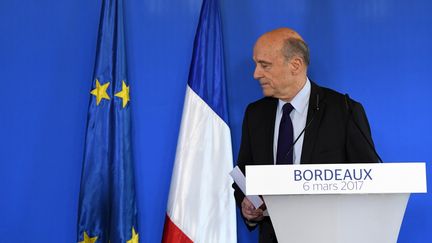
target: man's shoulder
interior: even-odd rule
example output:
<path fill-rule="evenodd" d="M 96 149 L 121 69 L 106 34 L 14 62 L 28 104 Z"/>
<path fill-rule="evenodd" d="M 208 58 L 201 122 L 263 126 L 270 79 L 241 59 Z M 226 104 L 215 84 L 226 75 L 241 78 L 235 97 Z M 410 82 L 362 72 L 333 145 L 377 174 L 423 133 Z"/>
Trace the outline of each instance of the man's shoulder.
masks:
<path fill-rule="evenodd" d="M 335 99 L 337 100 L 342 99 L 346 96 L 345 95 L 333 89 L 327 87 L 316 85 L 318 84 L 314 84 L 319 90 L 320 93 L 324 94 L 325 98 L 333 100 Z"/>
<path fill-rule="evenodd" d="M 277 98 L 269 97 L 263 97 L 249 104 L 248 106 L 255 107 L 260 107 L 265 106 L 272 105 L 276 103 L 277 103 L 278 99 Z"/>
<path fill-rule="evenodd" d="M 312 93 L 317 93 L 322 96 L 322 100 L 326 102 L 326 103 L 343 105 L 345 106 L 348 101 L 353 103 L 358 104 L 358 102 L 352 99 L 346 94 L 341 93 L 333 89 L 326 87 L 320 86 L 314 83 L 312 83 L 315 88 L 315 92 Z"/>
<path fill-rule="evenodd" d="M 320 107 L 322 103 L 322 105 L 326 107 L 326 113 L 331 114 L 334 116 L 339 114 L 346 115 L 350 113 L 350 110 L 355 113 L 365 113 L 364 109 L 361 103 L 351 98 L 348 94 L 344 94 L 335 90 L 325 87 L 320 86 L 313 84 L 314 88 L 311 88 L 315 91 L 311 93 L 311 96 L 315 94 L 319 94 L 319 100 Z"/>
<path fill-rule="evenodd" d="M 278 102 L 278 99 L 271 97 L 264 97 L 260 99 L 253 102 L 249 104 L 248 105 L 246 109 L 248 111 L 260 111 L 267 110 L 273 107 L 276 107 Z"/>

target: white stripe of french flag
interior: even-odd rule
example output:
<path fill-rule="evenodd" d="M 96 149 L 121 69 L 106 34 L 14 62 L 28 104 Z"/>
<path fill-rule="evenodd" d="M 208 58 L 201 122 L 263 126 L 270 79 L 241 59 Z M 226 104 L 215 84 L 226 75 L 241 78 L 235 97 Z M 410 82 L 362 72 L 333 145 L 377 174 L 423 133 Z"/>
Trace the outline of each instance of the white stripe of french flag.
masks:
<path fill-rule="evenodd" d="M 236 224 L 235 203 L 231 186 L 232 180 L 229 175 L 233 164 L 230 131 L 228 125 L 188 86 L 186 94 L 174 168 L 172 176 L 164 233 L 162 243 L 176 243 L 199 242 L 207 243 L 216 242 L 225 243 L 236 242 Z"/>

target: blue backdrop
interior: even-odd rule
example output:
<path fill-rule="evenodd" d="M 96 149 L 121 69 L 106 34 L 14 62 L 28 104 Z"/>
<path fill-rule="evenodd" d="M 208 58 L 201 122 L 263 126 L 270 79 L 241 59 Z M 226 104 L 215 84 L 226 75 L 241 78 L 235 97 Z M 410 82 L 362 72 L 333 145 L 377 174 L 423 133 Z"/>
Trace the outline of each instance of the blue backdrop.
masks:
<path fill-rule="evenodd" d="M 94 62 L 100 7 L 100 1 L 74 0 L 0 0 L 0 242 L 74 242 L 76 234 L 77 208 L 87 110 Z M 224 37 L 230 125 L 232 130 L 234 156 L 237 156 L 243 112 L 248 103 L 262 96 L 260 87 L 252 77 L 254 66 L 251 56 L 254 42 L 260 34 L 277 27 L 288 26 L 297 30 L 310 45 L 311 55 L 310 78 L 320 84 L 344 92 L 363 103 L 368 115 L 377 149 L 385 161 L 427 161 L 430 175 L 432 127 L 432 115 L 429 73 L 432 68 L 432 44 L 432 1 L 357 0 L 349 1 L 285 0 L 263 1 L 239 0 L 221 0 L 221 6 Z M 129 0 L 125 5 L 126 35 L 133 122 L 141 242 L 160 242 L 179 127 L 194 37 L 202 0 Z M 398 243 L 419 243 L 432 242 L 432 194 L 415 194 L 410 199 Z M 255 242 L 257 233 L 249 234 L 240 220 L 238 226 L 238 242 Z"/>

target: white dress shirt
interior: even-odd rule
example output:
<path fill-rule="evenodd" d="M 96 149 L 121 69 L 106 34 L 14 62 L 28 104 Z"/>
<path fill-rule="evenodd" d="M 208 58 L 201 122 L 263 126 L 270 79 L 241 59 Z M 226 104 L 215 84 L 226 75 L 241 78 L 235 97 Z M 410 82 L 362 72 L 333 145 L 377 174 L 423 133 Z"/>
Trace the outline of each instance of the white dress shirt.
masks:
<path fill-rule="evenodd" d="M 310 81 L 308 77 L 304 86 L 296 96 L 292 99 L 291 104 L 294 108 L 290 115 L 291 120 L 293 125 L 293 143 L 299 135 L 306 125 L 310 94 L 311 92 L 311 86 Z M 278 138 L 279 132 L 279 128 L 283 112 L 282 108 L 287 102 L 279 99 L 276 114 L 274 134 L 273 152 L 274 164 L 276 164 L 277 150 Z M 304 132 L 294 146 L 293 151 L 293 164 L 300 164 L 301 155 L 304 137 Z"/>

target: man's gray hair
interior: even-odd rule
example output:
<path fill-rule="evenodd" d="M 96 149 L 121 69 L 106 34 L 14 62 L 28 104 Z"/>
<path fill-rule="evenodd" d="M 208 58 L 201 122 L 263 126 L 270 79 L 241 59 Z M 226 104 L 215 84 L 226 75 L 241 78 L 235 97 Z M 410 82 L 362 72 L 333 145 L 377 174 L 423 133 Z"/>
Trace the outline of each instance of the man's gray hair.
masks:
<path fill-rule="evenodd" d="M 300 56 L 298 57 L 302 58 L 306 65 L 307 66 L 309 66 L 310 62 L 310 58 L 309 49 L 307 45 L 303 40 L 296 38 L 291 37 L 291 38 L 286 39 L 283 44 L 282 50 L 282 54 L 284 55 L 286 61 L 288 61 L 295 56 Z"/>

